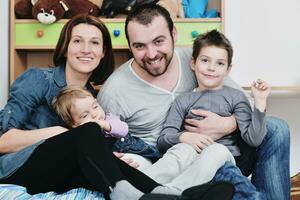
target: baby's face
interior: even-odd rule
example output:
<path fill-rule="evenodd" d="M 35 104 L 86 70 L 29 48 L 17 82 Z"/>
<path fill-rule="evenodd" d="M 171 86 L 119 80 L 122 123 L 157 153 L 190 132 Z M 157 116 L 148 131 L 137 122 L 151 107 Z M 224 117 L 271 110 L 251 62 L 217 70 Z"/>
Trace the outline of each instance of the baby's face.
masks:
<path fill-rule="evenodd" d="M 101 106 L 100 106 L 95 98 L 91 96 L 87 96 L 87 97 L 75 99 L 71 108 L 71 114 L 73 121 L 73 127 L 76 127 L 82 124 L 93 121 L 98 120 L 104 120 L 105 118 L 105 114 Z"/>
<path fill-rule="evenodd" d="M 196 60 L 195 61 L 193 60 L 191 64 L 192 68 L 194 71 L 198 82 L 199 88 L 199 89 L 203 90 L 206 89 L 210 89 L 214 90 L 222 88 L 224 79 L 228 74 L 230 71 L 231 66 L 228 66 L 228 55 L 226 50 L 225 49 L 214 46 L 208 46 L 202 48 Z"/>

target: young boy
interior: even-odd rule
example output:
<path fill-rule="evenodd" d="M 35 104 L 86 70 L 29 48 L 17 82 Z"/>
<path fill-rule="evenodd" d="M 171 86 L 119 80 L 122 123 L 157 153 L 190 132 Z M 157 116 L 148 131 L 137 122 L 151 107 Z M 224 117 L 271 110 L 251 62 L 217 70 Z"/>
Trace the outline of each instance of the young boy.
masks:
<path fill-rule="evenodd" d="M 160 136 L 157 141 L 159 149 L 164 152 L 172 146 L 180 142 L 192 145 L 196 151 L 203 154 L 203 165 L 199 166 L 205 171 L 206 179 L 209 180 L 213 177 L 218 168 L 226 161 L 223 154 L 218 155 L 210 146 L 215 142 L 225 145 L 236 159 L 242 154 L 238 146 L 238 138 L 241 137 L 245 142 L 251 146 L 256 147 L 260 145 L 266 133 L 266 124 L 265 113 L 267 97 L 270 93 L 270 88 L 267 83 L 259 79 L 251 84 L 251 88 L 254 98 L 254 109 L 252 113 L 250 103 L 242 91 L 223 85 L 223 81 L 230 71 L 233 52 L 231 44 L 227 38 L 220 32 L 214 30 L 199 36 L 194 42 L 191 63 L 191 68 L 195 73 L 198 84 L 198 88 L 191 92 L 178 97 L 171 106 L 166 122 Z M 231 134 L 222 138 L 211 138 L 207 135 L 205 135 L 195 132 L 187 132 L 184 128 L 186 121 L 193 119 L 200 119 L 202 118 L 193 114 L 194 109 L 199 109 L 208 110 L 222 116 L 235 116 L 239 130 L 235 134 Z M 220 162 L 212 162 L 212 157 Z M 220 166 L 212 166 L 216 164 Z M 237 162 L 238 167 L 240 162 Z"/>
<path fill-rule="evenodd" d="M 106 115 L 102 108 L 97 101 L 90 92 L 78 86 L 70 86 L 61 90 L 57 97 L 53 101 L 53 106 L 58 115 L 61 117 L 68 127 L 74 128 L 85 123 L 90 122 L 95 122 L 99 124 L 107 134 L 109 136 L 120 138 L 125 137 L 128 133 L 128 127 L 126 123 L 122 121 L 117 117 L 109 113 Z"/>
<path fill-rule="evenodd" d="M 102 108 L 97 101 L 90 92 L 80 87 L 76 86 L 70 86 L 61 90 L 57 97 L 53 101 L 53 106 L 58 115 L 60 116 L 67 126 L 73 128 L 85 123 L 90 122 L 95 122 L 99 124 L 104 130 L 107 134 L 107 136 L 111 136 L 120 139 L 112 141 L 114 144 L 112 148 L 114 152 L 115 151 L 122 153 L 127 153 L 138 154 L 151 160 L 155 161 L 161 157 L 160 153 L 156 147 L 148 144 L 139 138 L 132 136 L 128 133 L 128 126 L 125 122 L 121 121 L 118 117 L 110 113 L 106 114 L 105 113 Z M 141 165 L 140 164 L 139 169 L 141 169 L 145 166 Z"/>

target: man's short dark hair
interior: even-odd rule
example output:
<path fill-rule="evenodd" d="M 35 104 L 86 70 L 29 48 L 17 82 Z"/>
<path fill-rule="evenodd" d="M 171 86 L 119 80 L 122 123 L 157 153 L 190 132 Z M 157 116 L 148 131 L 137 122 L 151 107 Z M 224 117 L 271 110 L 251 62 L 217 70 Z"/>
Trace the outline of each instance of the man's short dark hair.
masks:
<path fill-rule="evenodd" d="M 163 7 L 159 5 L 153 3 L 149 3 L 147 4 L 143 4 L 134 8 L 128 15 L 125 22 L 125 32 L 128 43 L 129 44 L 130 44 L 127 27 L 128 28 L 129 21 L 136 21 L 141 24 L 143 25 L 147 25 L 151 23 L 155 17 L 160 16 L 161 16 L 166 20 L 172 39 L 173 39 L 172 31 L 173 31 L 174 24 L 172 19 L 168 11 Z"/>

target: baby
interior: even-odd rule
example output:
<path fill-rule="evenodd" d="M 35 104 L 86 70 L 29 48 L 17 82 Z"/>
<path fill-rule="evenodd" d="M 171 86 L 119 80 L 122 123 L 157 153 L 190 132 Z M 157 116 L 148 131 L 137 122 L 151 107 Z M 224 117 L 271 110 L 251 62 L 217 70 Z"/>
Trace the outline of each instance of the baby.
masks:
<path fill-rule="evenodd" d="M 54 98 L 53 102 L 53 106 L 58 115 L 60 116 L 67 126 L 73 128 L 85 123 L 90 122 L 95 122 L 99 124 L 108 136 L 119 138 L 125 137 L 128 133 L 128 125 L 117 117 L 109 113 L 105 113 L 102 108 L 97 101 L 90 92 L 83 88 L 78 86 L 68 86 L 60 91 L 57 97 Z"/>

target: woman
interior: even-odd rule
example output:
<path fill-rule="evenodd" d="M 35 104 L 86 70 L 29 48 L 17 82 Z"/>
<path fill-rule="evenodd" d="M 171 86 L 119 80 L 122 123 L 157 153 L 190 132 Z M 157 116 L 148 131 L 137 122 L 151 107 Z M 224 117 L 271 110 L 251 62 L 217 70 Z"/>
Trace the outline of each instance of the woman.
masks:
<path fill-rule="evenodd" d="M 52 100 L 62 88 L 68 85 L 84 86 L 95 95 L 96 94 L 90 82 L 96 85 L 103 83 L 113 70 L 114 63 L 110 36 L 106 27 L 99 19 L 88 15 L 80 15 L 68 21 L 62 31 L 54 53 L 54 64 L 58 67 L 50 68 L 32 68 L 23 73 L 11 86 L 9 99 L 3 110 L 0 111 L 0 183 L 7 183 L 20 185 L 26 187 L 28 192 L 32 194 L 51 191 L 61 193 L 71 189 L 81 187 L 109 194 L 112 199 L 138 199 L 145 193 L 155 192 L 160 193 L 174 193 L 171 189 L 160 185 L 145 175 L 114 156 L 108 146 L 109 142 L 103 136 L 101 127 L 95 123 L 88 123 L 71 130 L 64 128 L 61 119 L 55 113 L 52 107 Z M 193 196 L 196 190 L 192 190 Z M 204 191 L 202 186 L 200 192 Z"/>

